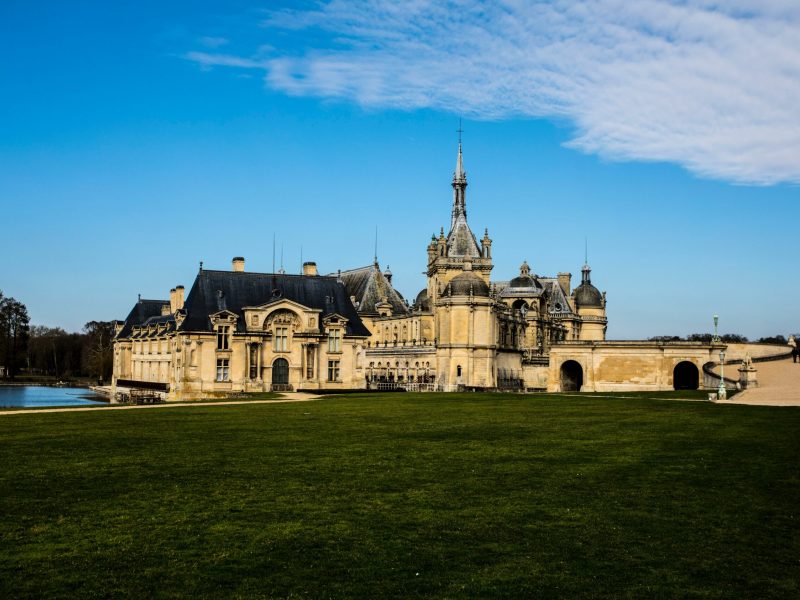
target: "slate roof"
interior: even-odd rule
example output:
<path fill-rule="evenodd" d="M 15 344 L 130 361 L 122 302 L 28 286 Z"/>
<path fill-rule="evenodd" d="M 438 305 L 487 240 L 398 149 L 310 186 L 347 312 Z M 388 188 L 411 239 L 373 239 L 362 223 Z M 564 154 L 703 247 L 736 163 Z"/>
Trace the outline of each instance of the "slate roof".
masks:
<path fill-rule="evenodd" d="M 462 214 L 457 217 L 453 226 L 447 237 L 446 247 L 447 247 L 447 257 L 466 257 L 479 258 L 481 254 L 477 240 L 467 223 L 466 216 Z"/>
<path fill-rule="evenodd" d="M 539 296 L 544 294 L 548 301 L 547 309 L 549 314 L 564 317 L 574 315 L 566 295 L 558 282 L 557 278 L 541 277 L 537 277 L 537 281 L 543 289 L 530 290 L 530 296 Z M 500 281 L 496 282 L 492 282 L 496 292 L 501 297 L 510 297 L 515 296 L 515 288 L 510 287 L 510 282 L 506 281 Z M 560 310 L 555 309 L 556 305 L 560 305 Z"/>
<path fill-rule="evenodd" d="M 452 296 L 467 296 L 471 295 L 485 297 L 489 297 L 490 293 L 489 286 L 479 276 L 474 273 L 469 271 L 465 271 L 451 279 L 445 290 L 445 295 Z"/>
<path fill-rule="evenodd" d="M 346 334 L 358 336 L 369 336 L 370 332 L 363 324 L 350 299 L 345 286 L 333 277 L 207 270 L 202 270 L 198 274 L 184 304 L 185 317 L 180 327 L 180 331 L 211 331 L 210 315 L 227 309 L 238 316 L 237 331 L 246 331 L 242 308 L 257 306 L 283 299 L 288 299 L 307 307 L 321 310 L 322 317 L 336 313 L 348 319 Z"/>
<path fill-rule="evenodd" d="M 176 324 L 174 315 L 169 315 L 149 318 L 142 324 L 140 328 L 135 326 L 133 331 L 130 336 L 131 339 L 153 338 L 162 336 L 168 333 L 173 333 L 176 329 Z M 160 325 L 162 327 L 156 327 Z"/>
<path fill-rule="evenodd" d="M 602 293 L 594 286 L 590 283 L 584 282 L 574 289 L 573 295 L 577 306 L 586 307 L 602 307 Z"/>
<path fill-rule="evenodd" d="M 142 325 L 152 318 L 161 317 L 162 313 L 162 306 L 170 304 L 169 300 L 153 300 L 139 299 L 126 318 L 122 328 L 116 338 L 124 338 L 129 337 L 134 326 L 138 325 Z"/>
<path fill-rule="evenodd" d="M 348 297 L 353 296 L 358 304 L 358 312 L 362 314 L 377 314 L 376 305 L 385 297 L 391 306 L 394 315 L 407 314 L 409 310 L 402 295 L 392 287 L 390 282 L 385 278 L 377 263 L 369 266 L 341 272 L 339 275 L 347 290 Z"/>
<path fill-rule="evenodd" d="M 549 299 L 548 304 L 548 312 L 555 315 L 566 316 L 574 314 L 564 291 L 558 282 L 557 278 L 540 279 L 540 281 L 548 292 Z M 560 310 L 556 308 L 560 305 Z"/>

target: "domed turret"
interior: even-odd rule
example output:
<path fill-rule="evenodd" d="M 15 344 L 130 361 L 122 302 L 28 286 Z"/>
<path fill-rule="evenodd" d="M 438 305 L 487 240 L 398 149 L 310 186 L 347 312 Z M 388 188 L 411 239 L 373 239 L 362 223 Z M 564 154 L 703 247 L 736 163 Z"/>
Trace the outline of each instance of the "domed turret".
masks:
<path fill-rule="evenodd" d="M 599 308 L 603 306 L 603 300 L 601 292 L 591 284 L 590 276 L 591 270 L 587 263 L 582 270 L 582 283 L 574 290 L 573 295 L 577 307 L 595 307 Z"/>
<path fill-rule="evenodd" d="M 541 290 L 543 287 L 536 277 L 530 274 L 530 268 L 525 260 L 520 268 L 520 275 L 511 280 L 508 287 L 517 291 L 521 289 L 528 289 Z"/>
<path fill-rule="evenodd" d="M 448 285 L 449 293 L 452 296 L 469 296 L 470 294 L 474 296 L 489 297 L 490 293 L 488 285 L 477 275 L 467 270 L 453 278 Z"/>
<path fill-rule="evenodd" d="M 418 310 L 425 311 L 430 311 L 430 300 L 428 294 L 427 288 L 423 288 L 419 293 L 416 298 L 415 302 L 415 306 Z"/>

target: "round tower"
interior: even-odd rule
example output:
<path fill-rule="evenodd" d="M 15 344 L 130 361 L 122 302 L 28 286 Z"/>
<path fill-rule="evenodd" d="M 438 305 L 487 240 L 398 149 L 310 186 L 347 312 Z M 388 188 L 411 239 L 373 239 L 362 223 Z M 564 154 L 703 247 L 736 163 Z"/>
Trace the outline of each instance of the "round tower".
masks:
<path fill-rule="evenodd" d="M 591 282 L 591 269 L 587 262 L 582 269 L 582 283 L 575 288 L 572 294 L 580 321 L 580 331 L 579 340 L 598 341 L 604 340 L 607 326 L 605 294 L 600 292 Z"/>

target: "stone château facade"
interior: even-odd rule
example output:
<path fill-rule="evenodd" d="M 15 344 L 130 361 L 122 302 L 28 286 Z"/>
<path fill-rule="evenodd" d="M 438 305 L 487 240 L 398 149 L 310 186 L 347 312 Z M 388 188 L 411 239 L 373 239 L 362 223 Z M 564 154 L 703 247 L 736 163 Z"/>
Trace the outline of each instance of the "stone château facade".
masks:
<path fill-rule="evenodd" d="M 434 390 L 482 389 L 573 390 L 588 389 L 670 389 L 675 384 L 670 365 L 688 361 L 696 370 L 708 361 L 709 347 L 694 344 L 677 351 L 648 345 L 649 362 L 620 377 L 631 359 L 630 350 L 606 341 L 606 296 L 592 284 L 589 264 L 583 265 L 581 283 L 572 290 L 569 272 L 550 277 L 536 275 L 524 261 L 517 276 L 507 281 L 492 280 L 492 242 L 486 229 L 479 241 L 467 223 L 467 180 L 459 141 L 449 232 L 432 236 L 427 248 L 427 284 L 410 304 L 392 285 L 392 274 L 375 264 L 328 275 L 318 275 L 315 263 L 305 263 L 302 275 L 246 272 L 244 258 L 234 258 L 231 271 L 200 270 L 186 298 L 182 285 L 171 290 L 169 300 L 139 300 L 124 321 L 118 323 L 114 346 L 114 390 L 126 388 L 158 389 L 172 399 L 192 399 L 236 392 L 279 390 L 335 390 L 395 388 Z M 607 373 L 616 373 L 609 382 L 604 380 L 603 364 Z"/>

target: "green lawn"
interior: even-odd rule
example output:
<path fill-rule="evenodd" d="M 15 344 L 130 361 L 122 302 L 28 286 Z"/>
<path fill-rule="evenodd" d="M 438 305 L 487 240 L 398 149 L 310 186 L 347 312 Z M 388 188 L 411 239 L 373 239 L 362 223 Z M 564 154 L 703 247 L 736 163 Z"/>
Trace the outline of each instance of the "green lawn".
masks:
<path fill-rule="evenodd" d="M 0 598 L 199 597 L 387 598 L 410 597 L 530 597 L 732 598 L 799 597 L 800 587 L 800 409 L 716 405 L 659 399 L 468 394 L 378 394 L 333 398 L 304 403 L 0 416 Z"/>

